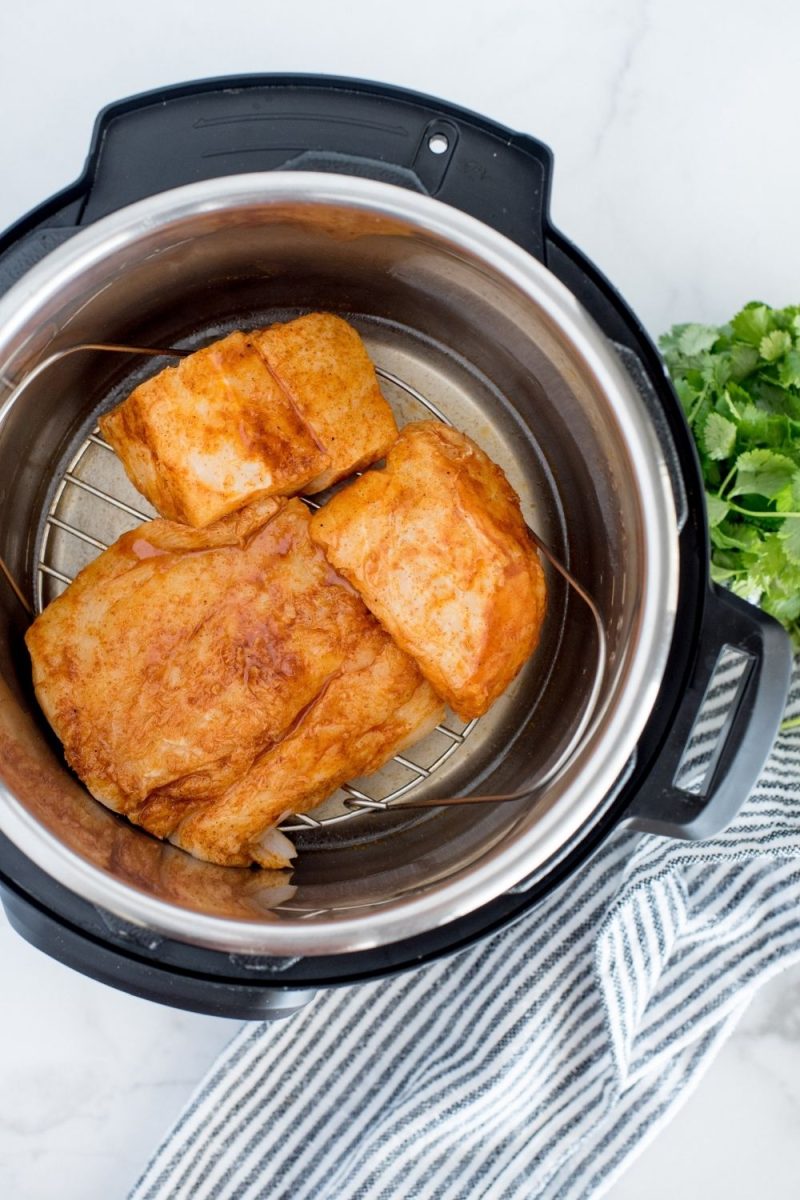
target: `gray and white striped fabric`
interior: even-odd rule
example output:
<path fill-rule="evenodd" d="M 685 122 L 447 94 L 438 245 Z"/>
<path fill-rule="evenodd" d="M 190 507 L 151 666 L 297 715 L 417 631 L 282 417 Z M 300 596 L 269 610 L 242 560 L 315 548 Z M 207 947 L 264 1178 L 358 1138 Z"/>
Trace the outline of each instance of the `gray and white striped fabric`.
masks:
<path fill-rule="evenodd" d="M 723 835 L 699 845 L 627 833 L 616 835 L 564 886 L 518 924 L 449 960 L 397 978 L 321 994 L 312 1005 L 286 1024 L 246 1026 L 228 1047 L 154 1156 L 129 1200 L 438 1200 L 531 1200 L 572 1200 L 600 1196 L 687 1096 L 760 983 L 800 956 L 800 728 L 782 734 L 760 781 L 735 823 Z M 709 720 L 696 749 L 700 757 L 722 706 L 709 698 Z M 787 714 L 800 715 L 800 674 L 796 670 Z"/>

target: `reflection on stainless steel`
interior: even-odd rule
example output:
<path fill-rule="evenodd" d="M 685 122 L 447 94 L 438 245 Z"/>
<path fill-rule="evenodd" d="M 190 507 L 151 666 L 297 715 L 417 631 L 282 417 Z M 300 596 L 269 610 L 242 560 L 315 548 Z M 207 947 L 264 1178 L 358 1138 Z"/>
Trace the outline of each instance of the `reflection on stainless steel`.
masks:
<path fill-rule="evenodd" d="M 54 751 L 42 752 L 39 733 L 32 719 L 19 709 L 5 684 L 0 678 L 0 782 L 15 794 L 47 832 L 67 839 L 74 849 L 96 859 L 101 867 L 132 886 L 165 902 L 201 912 L 207 909 L 211 897 L 217 912 L 231 919 L 262 920 L 270 910 L 292 898 L 291 872 L 219 867 L 200 862 L 181 851 L 146 834 L 95 801 L 65 769 Z"/>

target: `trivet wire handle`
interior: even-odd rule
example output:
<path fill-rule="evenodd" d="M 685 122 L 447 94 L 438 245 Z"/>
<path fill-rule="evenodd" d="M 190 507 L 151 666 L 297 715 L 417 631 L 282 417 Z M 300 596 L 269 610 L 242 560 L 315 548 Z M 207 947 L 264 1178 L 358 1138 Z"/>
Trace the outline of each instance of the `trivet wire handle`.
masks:
<path fill-rule="evenodd" d="M 103 351 L 161 357 L 185 357 L 191 352 L 184 350 L 135 347 L 123 344 L 89 343 L 82 343 L 53 352 L 34 367 L 15 385 L 11 385 L 4 377 L 0 377 L 11 389 L 2 406 L 2 412 L 9 412 L 19 398 L 35 380 L 51 367 L 70 355 L 85 351 Z M 0 555 L 0 572 L 6 580 L 18 601 L 30 618 L 34 618 L 34 610 L 16 581 L 4 559 Z"/>

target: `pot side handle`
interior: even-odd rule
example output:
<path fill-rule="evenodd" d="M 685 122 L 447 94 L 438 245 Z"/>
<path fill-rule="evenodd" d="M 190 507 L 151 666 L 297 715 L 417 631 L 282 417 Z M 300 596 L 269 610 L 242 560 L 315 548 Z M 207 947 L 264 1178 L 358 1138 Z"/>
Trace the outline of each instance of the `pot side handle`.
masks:
<path fill-rule="evenodd" d="M 693 673 L 666 741 L 622 822 L 633 829 L 686 840 L 702 840 L 716 835 L 732 821 L 751 792 L 771 750 L 781 722 L 791 674 L 792 656 L 788 635 L 775 619 L 721 587 L 710 585 Z"/>

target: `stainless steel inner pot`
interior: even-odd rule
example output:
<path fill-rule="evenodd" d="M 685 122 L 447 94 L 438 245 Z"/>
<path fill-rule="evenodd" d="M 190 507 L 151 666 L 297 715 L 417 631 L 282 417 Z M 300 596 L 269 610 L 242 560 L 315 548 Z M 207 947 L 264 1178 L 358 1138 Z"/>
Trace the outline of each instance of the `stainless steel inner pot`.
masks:
<path fill-rule="evenodd" d="M 11 387 L 50 352 L 83 341 L 195 347 L 233 328 L 249 328 L 316 308 L 342 313 L 361 330 L 379 371 L 385 393 L 402 421 L 432 414 L 468 432 L 505 470 L 521 497 L 528 521 L 594 596 L 604 617 L 610 655 L 598 716 L 575 756 L 534 802 L 345 816 L 338 797 L 323 810 L 321 825 L 294 822 L 299 857 L 290 888 L 260 872 L 203 865 L 126 823 L 91 799 L 69 770 L 32 696 L 21 605 L 0 580 L 0 828 L 29 858 L 73 891 L 119 916 L 179 940 L 229 951 L 285 956 L 339 953 L 391 943 L 465 915 L 541 870 L 604 807 L 654 705 L 672 636 L 678 575 L 677 528 L 666 462 L 642 400 L 612 347 L 569 292 L 544 267 L 503 236 L 451 207 L 391 185 L 327 174 L 281 172 L 214 179 L 157 195 L 93 224 L 35 267 L 0 300 L 0 553 L 31 600 L 45 604 L 84 562 L 149 511 L 94 434 L 97 416 L 160 363 L 105 354 L 76 354 L 41 376 L 16 404 L 8 404 Z M 467 729 L 449 717 L 442 731 L 375 779 L 353 783 L 356 796 L 512 791 L 538 775 L 570 738 L 592 682 L 594 647 L 589 613 L 551 570 L 549 610 L 541 645 L 521 675 L 486 717 Z"/>

